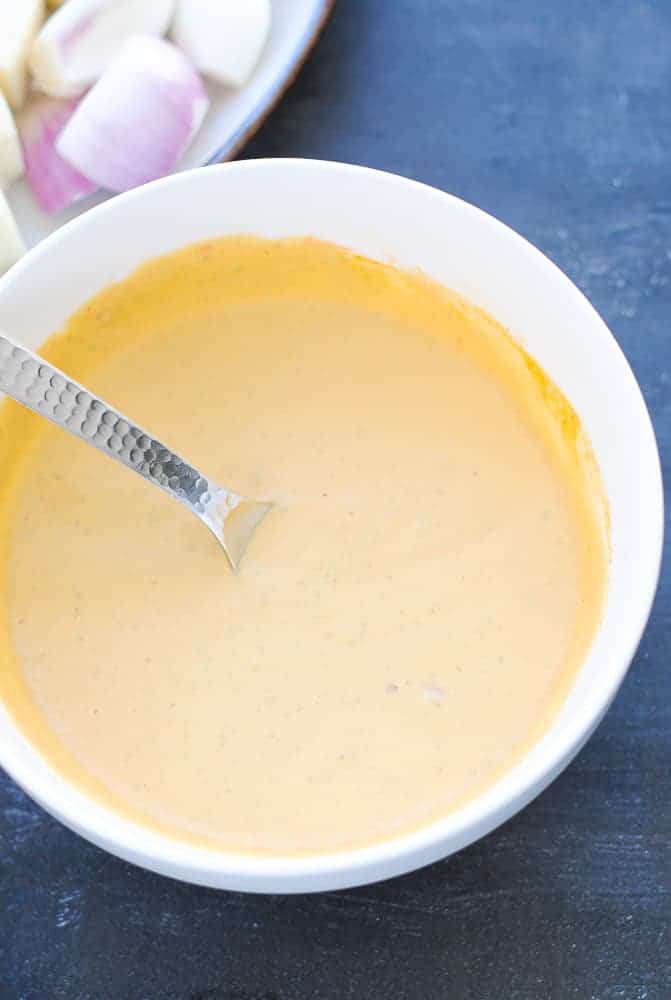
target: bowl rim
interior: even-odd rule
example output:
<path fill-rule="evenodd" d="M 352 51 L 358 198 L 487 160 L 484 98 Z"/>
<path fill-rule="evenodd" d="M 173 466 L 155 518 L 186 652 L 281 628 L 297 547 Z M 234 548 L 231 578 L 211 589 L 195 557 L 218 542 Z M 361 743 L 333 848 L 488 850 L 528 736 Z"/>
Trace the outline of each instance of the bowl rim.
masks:
<path fill-rule="evenodd" d="M 283 158 L 235 161 L 182 172 L 129 192 L 94 207 L 47 237 L 0 279 L 0 307 L 6 285 L 29 270 L 38 259 L 49 254 L 76 228 L 95 227 L 99 220 L 151 194 L 157 187 L 178 189 L 198 183 L 201 174 L 241 172 L 257 175 L 278 170 L 316 171 L 336 176 L 343 182 L 362 173 L 374 182 L 392 184 L 405 195 L 451 202 L 453 207 L 474 217 L 534 261 L 535 267 L 552 270 L 559 294 L 571 298 L 591 336 L 601 339 L 601 346 L 620 365 L 630 390 L 630 406 L 637 409 L 641 422 L 637 442 L 644 454 L 655 524 L 648 526 L 650 543 L 644 581 L 632 597 L 630 617 L 622 624 L 620 654 L 609 662 L 545 754 L 530 761 L 531 750 L 492 785 L 457 810 L 409 832 L 358 848 L 295 856 L 238 853 L 195 845 L 154 831 L 124 817 L 101 804 L 62 777 L 44 757 L 45 766 L 75 793 L 64 797 L 58 783 L 37 772 L 28 757 L 0 742 L 0 765 L 33 798 L 66 825 L 112 853 L 150 869 L 198 884 L 249 890 L 293 892 L 350 886 L 410 871 L 460 849 L 499 826 L 541 792 L 573 758 L 604 715 L 625 676 L 639 644 L 652 607 L 661 568 L 664 525 L 664 505 L 661 466 L 653 426 L 638 383 L 617 341 L 587 298 L 559 268 L 537 248 L 500 220 L 454 195 L 403 176 L 366 167 L 332 161 Z M 37 753 L 13 720 L 9 721 L 30 749 Z"/>

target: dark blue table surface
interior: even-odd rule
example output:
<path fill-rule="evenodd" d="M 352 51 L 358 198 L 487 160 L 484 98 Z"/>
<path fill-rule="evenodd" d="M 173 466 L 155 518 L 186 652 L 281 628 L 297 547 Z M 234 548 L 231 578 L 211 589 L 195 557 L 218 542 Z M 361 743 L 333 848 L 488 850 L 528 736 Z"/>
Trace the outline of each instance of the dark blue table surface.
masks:
<path fill-rule="evenodd" d="M 84 843 L 34 806 L 6 777 L 0 776 L 0 999 L 5 1000 L 378 1000 L 546 1000 L 668 1000 L 671 996 L 670 586 L 664 576 L 653 617 L 627 681 L 607 718 L 581 755 L 537 801 L 498 831 L 449 860 L 401 879 L 352 891 L 295 898 L 252 897 L 193 888 L 137 870 Z M 298 81 L 246 152 L 246 156 L 302 156 L 349 160 L 409 175 L 455 193 L 501 218 L 533 241 L 572 277 L 604 315 L 631 362 L 650 405 L 667 473 L 671 425 L 671 4 L 664 0 L 338 0 L 332 22 Z"/>

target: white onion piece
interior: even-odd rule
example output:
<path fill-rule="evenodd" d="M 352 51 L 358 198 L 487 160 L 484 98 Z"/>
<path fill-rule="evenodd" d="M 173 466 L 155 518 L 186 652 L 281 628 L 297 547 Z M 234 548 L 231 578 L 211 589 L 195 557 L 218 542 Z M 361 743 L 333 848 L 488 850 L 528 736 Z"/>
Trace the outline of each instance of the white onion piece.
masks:
<path fill-rule="evenodd" d="M 175 9 L 175 0 L 70 0 L 50 17 L 34 41 L 30 50 L 29 65 L 35 85 L 40 90 L 53 96 L 67 97 L 80 95 L 99 78 L 125 41 L 134 34 L 141 33 L 159 36 L 167 31 Z"/>
<path fill-rule="evenodd" d="M 236 87 L 244 85 L 253 73 L 269 35 L 271 23 L 271 0 L 178 0 L 171 35 L 174 40 L 203 74 L 225 85 Z"/>
<path fill-rule="evenodd" d="M 2 92 L 0 90 L 0 189 L 7 187 L 24 173 L 23 157 L 19 138 L 14 118 L 7 102 Z"/>
<path fill-rule="evenodd" d="M 27 180 L 40 206 L 49 214 L 54 214 L 96 190 L 96 185 L 77 171 L 60 156 L 56 148 L 56 142 L 64 126 L 77 106 L 77 98 L 65 101 L 42 96 L 35 96 L 21 113 L 18 122 L 24 157 Z"/>
<path fill-rule="evenodd" d="M 99 186 L 111 191 L 120 192 L 171 173 L 199 128 L 210 104 L 200 77 L 183 54 L 170 43 L 147 36 L 137 36 L 127 42 L 100 79 L 83 99 L 65 127 L 57 143 L 57 150 L 71 165 Z"/>
<path fill-rule="evenodd" d="M 0 190 L 0 275 L 17 261 L 25 252 L 25 247 L 5 195 Z"/>
<path fill-rule="evenodd" d="M 17 108 L 21 106 L 25 98 L 26 82 L 26 66 L 30 45 L 44 18 L 44 0 L 0 0 L 0 87 L 12 107 Z"/>

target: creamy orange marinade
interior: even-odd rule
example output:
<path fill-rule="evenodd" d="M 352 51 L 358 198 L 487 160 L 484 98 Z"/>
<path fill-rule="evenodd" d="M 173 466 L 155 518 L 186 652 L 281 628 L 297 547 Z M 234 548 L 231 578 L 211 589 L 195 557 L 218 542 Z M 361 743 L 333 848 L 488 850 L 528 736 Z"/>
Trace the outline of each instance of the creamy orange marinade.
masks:
<path fill-rule="evenodd" d="M 237 577 L 209 533 L 184 509 L 127 471 L 7 400 L 0 406 L 1 493 L 0 694 L 26 734 L 61 773 L 115 810 L 176 836 L 237 851 L 303 853 L 360 846 L 405 832 L 447 813 L 492 783 L 543 733 L 562 704 L 599 623 L 607 571 L 606 515 L 592 454 L 573 411 L 552 384 L 492 319 L 421 276 L 408 274 L 315 241 L 232 238 L 194 246 L 151 262 L 83 307 L 43 352 L 226 485 L 279 504 L 257 531 Z"/>

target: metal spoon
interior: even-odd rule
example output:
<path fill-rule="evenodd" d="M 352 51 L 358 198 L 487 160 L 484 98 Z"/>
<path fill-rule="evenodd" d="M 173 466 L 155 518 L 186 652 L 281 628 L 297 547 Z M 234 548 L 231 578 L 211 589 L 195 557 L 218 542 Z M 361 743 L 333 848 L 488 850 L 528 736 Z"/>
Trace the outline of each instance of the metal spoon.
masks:
<path fill-rule="evenodd" d="M 0 391 L 113 458 L 152 483 L 186 506 L 209 528 L 223 548 L 233 569 L 236 570 L 253 532 L 273 504 L 246 499 L 213 482 L 160 442 L 75 381 L 0 332 Z"/>

